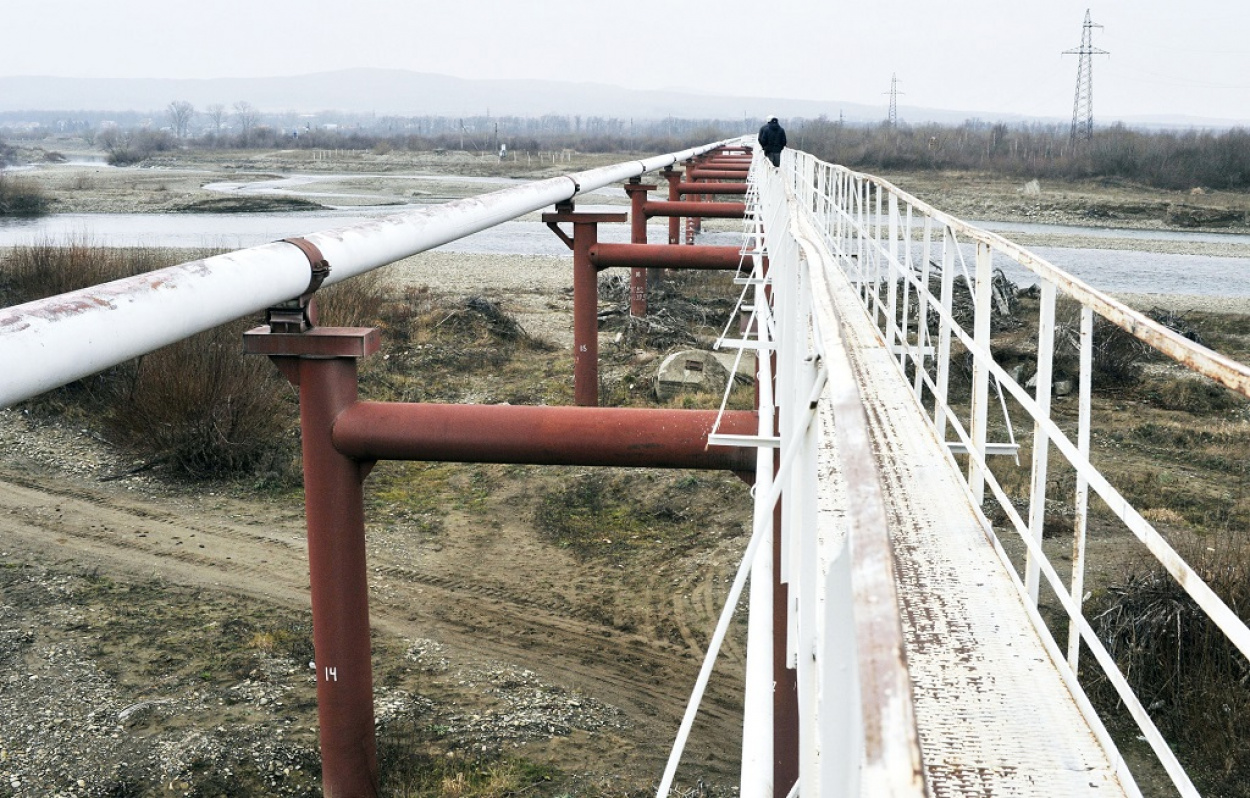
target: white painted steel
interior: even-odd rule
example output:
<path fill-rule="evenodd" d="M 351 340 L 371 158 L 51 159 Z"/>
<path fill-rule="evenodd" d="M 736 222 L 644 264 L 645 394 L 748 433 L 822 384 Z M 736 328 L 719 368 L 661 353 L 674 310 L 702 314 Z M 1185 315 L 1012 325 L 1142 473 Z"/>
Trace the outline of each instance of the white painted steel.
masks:
<path fill-rule="evenodd" d="M 974 359 L 973 366 L 971 409 L 971 427 L 972 437 L 968 471 L 968 482 L 974 501 L 979 508 L 984 499 L 984 487 L 985 475 L 981 458 L 976 455 L 984 452 L 987 439 L 988 411 L 989 364 L 980 359 Z M 992 250 L 986 245 L 978 243 L 976 260 L 974 341 L 978 347 L 988 350 L 991 330 L 991 308 Z"/>
<path fill-rule="evenodd" d="M 1080 647 L 1080 627 L 1075 621 L 1081 614 L 1083 599 L 1088 506 L 1088 482 L 1082 473 L 1077 472 L 1074 502 L 1074 529 L 1071 596 L 1073 605 L 1072 622 L 1069 627 L 1068 664 L 1072 671 L 1077 672 Z M 1092 380 L 1082 380 L 1079 387 L 1078 410 L 1078 451 L 1083 459 L 1088 460 L 1090 452 Z M 1080 325 L 1080 375 L 1092 374 L 1093 328 L 1093 311 L 1088 307 L 1082 307 Z"/>
<path fill-rule="evenodd" d="M 786 173 L 794 191 L 826 218 L 825 206 L 833 208 L 835 221 L 823 232 L 844 273 L 863 288 L 862 266 L 867 260 L 881 265 L 871 277 L 871 290 L 862 293 L 863 306 L 887 336 L 895 334 L 887 325 L 900 323 L 881 312 L 881 279 L 904 282 L 925 296 L 928 282 L 890 256 L 890 245 L 881 236 L 882 213 L 866 218 L 860 202 L 844 199 L 851 194 L 860 197 L 885 194 L 943 229 L 942 282 L 939 296 L 925 299 L 938 321 L 937 372 L 917 370 L 924 402 L 932 407 L 933 430 L 945 441 L 948 429 L 956 437 L 951 446 L 967 452 L 970 483 L 965 486 L 978 509 L 986 486 L 1029 551 L 1029 572 L 1043 576 L 1074 623 L 1073 628 L 1104 670 L 1182 795 L 1197 793 L 1081 612 L 1088 489 L 1092 488 L 1132 533 L 1138 537 L 1242 653 L 1250 656 L 1250 631 L 1089 461 L 1089 359 L 1093 312 L 1099 314 L 1189 368 L 1250 397 L 1250 368 L 1188 341 L 1086 285 L 1018 246 L 946 215 L 877 178 L 823 164 L 835 177 L 822 185 L 850 184 L 852 191 L 816 195 L 816 184 L 796 177 L 811 171 L 804 166 Z M 990 302 L 989 279 L 993 257 L 1007 257 L 1038 275 L 1046 292 L 1057 293 L 1082 305 L 1081 388 L 1078 442 L 1074 445 L 1047 414 L 1048 387 L 1032 397 L 992 359 L 990 338 L 986 333 Z M 990 377 L 1028 413 L 1035 426 L 1035 450 L 1053 447 L 1077 474 L 1073 578 L 1069 589 L 1044 557 L 1035 532 L 1040 529 L 1044 496 L 1034 495 L 1029 522 L 1021 518 L 985 463 L 992 450 L 982 433 Z M 1027 608 L 1052 661 L 1097 738 L 1108 751 L 1127 790 L 1135 790 L 1127 771 L 1074 677 L 1078 638 L 1069 639 L 1066 659 L 1029 602 Z M 963 260 L 956 247 L 958 237 L 977 244 L 974 331 L 966 331 L 954 318 L 950 293 L 956 263 Z M 948 398 L 950 349 L 956 340 L 973 359 L 974 391 L 971 413 L 951 405 Z M 1039 494 L 1044 490 L 1046 465 L 1043 452 L 1032 480 Z M 1010 570 L 1021 596 L 1036 595 L 1032 578 L 1027 585 Z M 987 526 L 987 532 L 1005 567 L 1011 564 Z M 1053 328 L 1053 320 L 1043 311 L 1043 330 Z"/>
<path fill-rule="evenodd" d="M 1036 389 L 1036 398 L 1040 415 L 1050 417 L 1052 389 L 1055 319 L 1055 287 L 1052 282 L 1043 280 L 1041 285 L 1037 356 Z M 1049 442 L 1041 425 L 1034 423 L 1034 431 L 1031 490 L 1030 497 L 1029 533 L 1040 545 L 1042 540 L 1046 508 Z M 1040 569 L 1031 554 L 1026 563 L 1025 585 L 1031 601 L 1036 605 L 1039 597 Z"/>
<path fill-rule="evenodd" d="M 5 377 L 0 387 L 0 408 L 224 323 L 300 296 L 309 284 L 309 261 L 290 244 L 274 243 L 173 266 L 136 277 L 0 310 L 0 367 Z M 685 160 L 718 146 L 720 142 L 639 161 L 633 161 L 527 184 L 480 196 L 392 215 L 358 225 L 306 235 L 332 266 L 326 286 L 587 192 Z"/>
<path fill-rule="evenodd" d="M 747 648 L 746 652 L 740 794 L 766 796 L 774 793 L 773 686 L 775 682 L 773 666 L 773 541 L 775 532 L 771 515 L 761 522 L 762 541 L 751 566 Z M 757 404 L 758 420 L 757 464 L 754 492 L 769 495 L 772 491 L 775 449 L 781 446 L 774 427 L 775 412 L 771 357 L 757 357 L 756 383 L 759 387 Z M 755 330 L 762 340 L 771 340 L 773 324 L 762 271 L 763 231 L 759 217 L 752 213 L 748 218 L 748 240 L 752 242 L 751 275 L 756 278 L 752 285 L 744 287 L 743 297 L 748 289 L 754 293 L 747 330 Z M 748 199 L 758 208 L 753 182 Z M 727 394 L 721 408 L 727 405 Z"/>

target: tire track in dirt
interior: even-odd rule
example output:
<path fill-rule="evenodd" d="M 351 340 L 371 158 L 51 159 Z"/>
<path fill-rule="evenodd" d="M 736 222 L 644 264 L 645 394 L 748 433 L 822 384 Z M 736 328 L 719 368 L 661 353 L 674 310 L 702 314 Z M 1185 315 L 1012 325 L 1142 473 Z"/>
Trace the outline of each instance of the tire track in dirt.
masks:
<path fill-rule="evenodd" d="M 591 741 L 608 770 L 633 774 L 659 772 L 697 673 L 703 649 L 695 641 L 690 650 L 651 635 L 617 629 L 601 620 L 602 612 L 550 591 L 525 592 L 471 571 L 468 564 L 434 574 L 390 561 L 383 546 L 370 550 L 371 614 L 376 629 L 408 639 L 431 638 L 446 644 L 460 660 L 504 662 L 532 670 L 548 682 L 576 690 L 623 712 L 630 726 L 611 737 Z M 302 524 L 287 508 L 252 507 L 243 514 L 233 501 L 214 506 L 206 502 L 146 498 L 52 474 L 36 476 L 0 469 L 0 545 L 11 555 L 49 556 L 70 566 L 139 579 L 162 578 L 176 584 L 232 592 L 299 609 L 308 608 L 308 578 Z M 732 662 L 717 669 L 686 756 L 702 773 L 732 781 L 740 735 L 740 667 Z M 714 620 L 701 617 L 702 599 L 683 609 L 683 626 L 709 629 Z M 657 607 L 646 614 L 658 618 L 664 611 Z M 700 587 L 712 582 L 703 572 Z M 690 632 L 690 641 L 707 634 Z"/>

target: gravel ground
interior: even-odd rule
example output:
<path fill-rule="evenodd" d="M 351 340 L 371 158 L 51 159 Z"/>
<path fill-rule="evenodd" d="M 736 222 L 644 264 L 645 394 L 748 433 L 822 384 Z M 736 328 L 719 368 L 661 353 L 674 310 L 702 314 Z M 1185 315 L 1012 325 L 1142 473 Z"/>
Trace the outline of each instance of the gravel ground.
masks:
<path fill-rule="evenodd" d="M 1250 315 L 1250 297 L 1225 297 L 1201 295 L 1138 293 L 1117 293 L 1112 296 L 1129 306 L 1141 310 L 1147 310 L 1156 306 L 1180 313 L 1191 311 L 1214 313 L 1243 314 Z"/>

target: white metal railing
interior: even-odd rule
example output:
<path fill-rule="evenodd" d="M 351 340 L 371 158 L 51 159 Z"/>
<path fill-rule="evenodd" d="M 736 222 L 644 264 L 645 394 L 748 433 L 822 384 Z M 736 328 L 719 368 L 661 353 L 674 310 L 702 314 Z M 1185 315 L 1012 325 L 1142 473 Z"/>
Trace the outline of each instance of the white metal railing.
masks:
<path fill-rule="evenodd" d="M 1187 592 L 1244 656 L 1250 657 L 1250 630 L 1090 461 L 1091 382 L 1094 318 L 1095 313 L 1198 373 L 1250 398 L 1250 368 L 1194 343 L 1098 291 L 1015 244 L 941 212 L 879 178 L 824 163 L 807 154 L 786 151 L 781 170 L 796 211 L 859 290 L 858 295 L 890 348 L 941 440 L 952 434 L 951 453 L 967 454 L 966 483 L 975 505 L 981 507 L 987 487 L 1029 552 L 1019 590 L 1035 606 L 1043 576 L 1070 619 L 1066 658 L 1055 657 L 1058 668 L 1087 715 L 1094 714 L 1075 677 L 1081 641 L 1107 676 L 1182 796 L 1197 796 L 1197 791 L 1082 612 L 1089 489 L 1093 490 Z M 1036 393 L 1024 389 L 993 359 L 990 327 L 994 262 L 1009 259 L 1039 277 L 1040 293 Z M 990 455 L 1015 452 L 1014 441 L 991 443 L 986 435 L 993 406 L 1006 407 L 1003 390 L 1019 404 L 1034 427 L 1028 517 L 1022 517 L 988 465 Z M 1056 299 L 1059 295 L 1080 304 L 1079 419 L 1075 441 L 1051 418 Z M 1066 584 L 1042 551 L 1041 542 L 1052 446 L 1076 472 L 1074 541 L 1070 582 Z M 956 341 L 972 358 L 971 399 L 966 408 L 950 399 L 952 348 Z M 969 280 L 974 306 L 972 329 L 967 329 L 954 317 L 953 285 L 961 276 Z M 959 244 L 975 245 L 975 261 L 970 275 Z M 1036 611 L 1032 615 L 1044 639 L 1052 639 Z M 931 277 L 939 283 L 936 295 L 930 288 Z M 1000 558 L 1010 566 L 1005 553 L 996 543 Z"/>
<path fill-rule="evenodd" d="M 926 792 L 907 668 L 885 503 L 869 438 L 868 421 L 850 358 L 823 280 L 824 270 L 836 267 L 819 232 L 802 211 L 782 174 L 757 155 L 748 200 L 746 260 L 753 268 L 737 281 L 745 287 L 738 307 L 750 307 L 747 325 L 754 337 L 731 337 L 728 328 L 718 344 L 723 348 L 751 349 L 757 352 L 760 428 L 752 535 L 729 591 L 657 794 L 667 797 L 706 683 L 749 574 L 751 581 L 746 661 L 741 795 L 890 796 L 921 798 Z M 787 583 L 790 599 L 786 614 L 786 664 L 797 672 L 799 780 L 793 785 L 773 784 L 773 580 Z M 781 544 L 780 573 L 774 575 L 771 552 L 775 535 Z M 830 466 L 844 476 L 836 482 L 818 478 Z M 781 526 L 774 528 L 774 506 L 782 504 Z M 728 443 L 727 436 L 712 435 L 709 443 Z"/>

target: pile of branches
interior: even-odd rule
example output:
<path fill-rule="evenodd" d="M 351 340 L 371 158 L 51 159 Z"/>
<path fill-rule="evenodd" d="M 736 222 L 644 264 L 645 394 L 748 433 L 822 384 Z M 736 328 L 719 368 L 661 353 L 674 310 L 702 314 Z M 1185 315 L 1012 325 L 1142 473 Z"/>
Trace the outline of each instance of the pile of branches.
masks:
<path fill-rule="evenodd" d="M 702 329 L 713 335 L 720 330 L 715 328 L 723 322 L 730 306 L 724 302 L 709 303 L 691 299 L 680 292 L 668 280 L 648 289 L 648 311 L 646 316 L 639 318 L 630 315 L 630 281 L 628 277 L 614 275 L 600 283 L 599 292 L 600 299 L 608 304 L 598 312 L 601 329 L 618 331 L 617 346 L 624 350 L 645 349 L 660 351 L 699 345 L 702 338 L 694 331 Z"/>
<path fill-rule="evenodd" d="M 1145 313 L 1148 317 L 1185 338 L 1201 345 L 1205 345 L 1205 341 L 1195 327 L 1187 321 L 1184 315 L 1172 310 L 1157 307 L 1153 307 Z"/>
<path fill-rule="evenodd" d="M 1154 354 L 1153 347 L 1101 316 L 1094 315 L 1092 366 L 1094 387 L 1121 387 L 1140 382 L 1143 366 Z M 1080 351 L 1079 321 L 1074 320 L 1056 326 L 1056 359 L 1064 363 L 1069 373 L 1075 374 Z M 1203 344 L 1202 336 L 1181 314 L 1156 307 L 1147 312 L 1147 316 L 1192 341 Z"/>
<path fill-rule="evenodd" d="M 1017 329 L 1022 325 L 1018 317 L 1020 289 L 1017 284 L 1010 280 L 1001 269 L 993 269 L 991 281 L 991 332 L 995 333 Z M 952 287 L 952 314 L 957 323 L 970 331 L 975 320 L 975 284 L 965 275 L 960 274 L 955 277 Z M 935 297 L 941 297 L 941 278 L 940 265 L 933 262 L 927 290 Z M 930 333 L 937 334 L 938 320 L 935 315 L 929 318 Z M 918 311 L 918 307 L 914 307 L 912 311 Z"/>

